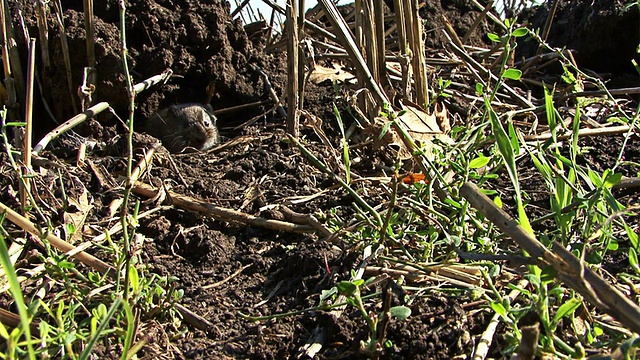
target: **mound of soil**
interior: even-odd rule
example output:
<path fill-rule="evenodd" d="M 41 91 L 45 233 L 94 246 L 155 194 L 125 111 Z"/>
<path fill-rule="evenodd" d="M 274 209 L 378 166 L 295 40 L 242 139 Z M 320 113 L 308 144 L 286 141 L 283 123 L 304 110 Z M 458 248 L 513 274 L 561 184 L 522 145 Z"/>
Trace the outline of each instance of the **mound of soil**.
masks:
<path fill-rule="evenodd" d="M 297 233 L 242 226 L 173 208 L 140 219 L 141 257 L 156 275 L 177 277 L 177 287 L 185 292 L 181 303 L 213 324 L 205 331 L 189 328 L 180 337 L 168 338 L 178 332 L 157 323 L 144 330 L 156 340 L 141 350 L 140 358 L 155 357 L 193 359 L 243 358 L 270 359 L 294 358 L 322 327 L 325 331 L 324 347 L 316 357 L 326 359 L 365 358 L 359 344 L 369 336 L 364 318 L 351 306 L 338 318 L 324 311 L 311 311 L 254 323 L 239 315 L 271 315 L 318 306 L 319 293 L 350 277 L 350 271 L 360 265 L 359 251 L 335 245 L 313 233 Z M 178 103 L 191 102 L 209 103 L 216 109 L 268 99 L 264 80 L 255 69 L 264 69 L 279 95 L 285 88 L 285 53 L 264 54 L 264 39 L 249 39 L 239 21 L 230 18 L 228 1 L 208 0 L 129 0 L 126 9 L 126 34 L 129 68 L 136 83 L 170 68 L 175 75 L 166 83 L 138 95 L 136 114 L 142 121 L 159 108 Z M 286 139 L 283 120 L 270 113 L 259 123 L 236 130 L 232 128 L 269 109 L 258 107 L 218 117 L 222 135 L 231 140 L 227 146 L 211 152 L 173 155 L 162 153 L 142 181 L 221 206 L 277 221 L 288 215 L 275 205 L 286 205 L 294 212 L 326 219 L 328 213 L 347 221 L 355 216 L 350 195 L 335 187 L 332 178 L 315 168 Z M 457 289 L 462 296 L 415 296 L 410 306 L 413 314 L 406 322 L 391 322 L 386 336 L 393 345 L 384 351 L 384 358 L 449 359 L 469 353 L 488 322 L 491 312 L 468 300 L 475 294 Z M 91 164 L 64 172 L 44 171 L 37 183 L 41 198 L 53 202 L 64 195 L 78 198 L 87 191 L 93 205 L 86 216 L 86 236 L 94 236 L 93 227 L 108 228 L 118 220 L 109 220 L 109 205 L 123 194 L 116 181 L 126 168 L 121 126 L 107 113 L 77 132 L 100 142 L 91 154 Z M 71 90 L 67 78 L 60 32 L 53 13 L 48 15 L 50 65 L 46 66 L 42 56 L 38 57 L 42 88 L 35 114 L 41 134 L 54 126 L 50 116 L 61 122 L 78 112 L 77 90 L 88 62 L 83 11 L 79 2 L 68 2 L 63 10 L 64 26 L 71 58 Z M 118 0 L 95 2 L 95 54 L 97 78 L 93 100 L 108 102 L 121 119 L 127 117 L 128 100 L 120 50 Z M 460 36 L 464 35 L 480 12 L 462 0 L 425 1 L 420 13 L 424 17 L 428 52 L 436 54 L 448 43 L 441 30 L 446 16 Z M 326 147 L 309 128 L 302 133 L 312 151 L 325 159 L 333 158 L 341 136 L 334 122 L 332 104 L 337 94 L 334 87 L 308 84 L 304 108 L 326 120 L 323 127 L 335 148 Z M 77 142 L 67 137 L 55 142 L 42 155 L 55 164 L 76 156 Z M 14 24 L 19 24 L 17 9 L 21 9 L 29 34 L 38 34 L 34 1 L 19 0 L 10 3 Z M 606 52 L 604 36 L 601 48 L 587 47 L 586 36 L 577 34 L 556 46 L 574 44 L 595 67 L 601 64 L 597 54 Z M 352 168 L 362 174 L 379 174 L 380 160 L 367 149 L 353 149 L 352 157 L 362 160 Z M 14 188 L 18 180 L 9 174 L 0 178 L 2 201 L 18 209 Z M 566 2 L 561 18 L 591 26 L 598 18 L 577 11 L 570 2 Z M 493 26 L 484 21 L 471 35 L 469 43 L 486 47 Z M 139 134 L 135 138 L 136 157 L 155 140 Z M 632 10 L 614 13 L 624 19 L 614 24 L 635 20 Z M 26 42 L 22 31 L 17 31 L 18 45 L 25 57 Z M 140 212 L 155 208 L 155 200 L 142 202 Z M 500 345 L 494 346 L 492 354 L 500 357 Z M 345 113 L 346 127 L 354 120 Z M 561 26 L 552 29 L 552 34 L 561 34 Z M 394 306 L 405 301 L 394 297 Z M 64 194 L 58 181 L 64 182 Z"/>
<path fill-rule="evenodd" d="M 257 101 L 262 96 L 261 87 L 252 66 L 265 67 L 264 54 L 253 47 L 239 21 L 230 19 L 228 2 L 179 0 L 173 1 L 127 0 L 126 16 L 126 33 L 127 59 L 133 82 L 137 83 L 171 68 L 174 75 L 166 84 L 141 93 L 136 99 L 138 115 L 144 119 L 157 110 L 178 103 L 210 103 L 214 109 Z M 77 113 L 77 87 L 83 81 L 84 69 L 88 65 L 85 26 L 82 3 L 69 3 L 63 13 L 68 48 L 64 50 L 54 14 L 48 13 L 50 66 L 44 66 L 42 97 L 59 123 Z M 108 102 L 118 114 L 126 114 L 129 104 L 121 54 L 120 25 L 118 1 L 97 2 L 94 9 L 95 43 L 95 66 L 97 78 L 93 100 Z M 22 9 L 26 26 L 30 34 L 38 34 L 35 8 L 29 1 L 12 2 L 12 14 L 17 14 L 17 9 Z M 62 52 L 70 52 L 72 84 L 70 92 Z M 26 50 L 25 39 L 18 30 L 18 48 Z M 254 112 L 249 111 L 245 116 L 249 119 Z M 53 124 L 45 122 L 46 128 L 51 128 Z"/>
<path fill-rule="evenodd" d="M 638 75 L 633 66 L 632 61 L 640 62 L 640 55 L 637 48 L 640 41 L 640 10 L 636 3 L 622 0 L 592 0 L 588 7 L 586 2 L 564 0 L 559 3 L 549 31 L 548 42 L 551 46 L 571 49 L 579 67 L 620 77 L 631 75 L 635 78 L 626 86 L 638 86 Z M 547 1 L 544 5 L 529 9 L 519 16 L 522 21 L 527 21 L 533 29 L 544 29 L 552 7 L 553 1 Z M 529 44 L 521 44 L 519 55 L 526 57 L 533 56 L 537 49 L 537 45 Z"/>

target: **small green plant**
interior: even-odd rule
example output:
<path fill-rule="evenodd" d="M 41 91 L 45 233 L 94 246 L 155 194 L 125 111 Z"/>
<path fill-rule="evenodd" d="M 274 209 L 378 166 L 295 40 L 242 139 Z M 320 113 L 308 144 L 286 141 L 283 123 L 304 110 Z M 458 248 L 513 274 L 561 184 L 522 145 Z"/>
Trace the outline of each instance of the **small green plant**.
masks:
<path fill-rule="evenodd" d="M 325 298 L 336 293 L 345 296 L 347 304 L 356 308 L 364 318 L 367 324 L 369 331 L 369 338 L 365 341 L 361 341 L 361 348 L 365 353 L 373 355 L 378 354 L 386 346 L 391 346 L 385 339 L 385 332 L 386 326 L 391 319 L 395 318 L 404 321 L 411 315 L 411 309 L 405 306 L 397 306 L 391 307 L 388 301 L 384 306 L 382 312 L 378 313 L 366 310 L 361 294 L 362 286 L 366 286 L 366 282 L 362 279 L 356 279 L 355 270 L 351 274 L 353 280 L 349 281 L 342 281 L 336 284 L 335 291 L 331 290 L 322 294 Z"/>
<path fill-rule="evenodd" d="M 452 84 L 452 80 L 448 79 L 444 79 L 440 77 L 438 79 L 438 83 L 436 95 L 433 98 L 429 104 L 428 108 L 431 108 L 435 102 L 441 99 L 450 98 L 451 96 L 450 94 L 446 93 L 446 89 Z"/>

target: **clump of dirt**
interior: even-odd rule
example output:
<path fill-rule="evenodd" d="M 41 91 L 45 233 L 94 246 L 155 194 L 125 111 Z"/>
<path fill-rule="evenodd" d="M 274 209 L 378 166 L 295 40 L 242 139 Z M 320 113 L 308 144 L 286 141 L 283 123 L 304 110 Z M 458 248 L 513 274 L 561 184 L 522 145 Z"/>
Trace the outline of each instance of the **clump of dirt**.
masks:
<path fill-rule="evenodd" d="M 365 318 L 350 306 L 339 319 L 319 310 L 301 312 L 318 304 L 319 293 L 350 277 L 350 271 L 361 264 L 360 251 L 338 247 L 315 233 L 291 233 L 239 225 L 231 221 L 222 221 L 174 208 L 142 218 L 137 232 L 142 235 L 141 257 L 156 275 L 178 277 L 177 288 L 185 292 L 181 303 L 213 324 L 207 332 L 189 328 L 182 336 L 171 340 L 164 349 L 168 358 L 293 358 L 321 327 L 325 332 L 324 347 L 317 357 L 330 360 L 363 357 L 358 346 L 369 336 Z M 228 2 L 209 0 L 128 0 L 126 14 L 128 60 L 135 83 L 171 68 L 175 76 L 166 83 L 138 95 L 136 112 L 143 120 L 161 107 L 184 102 L 210 102 L 214 109 L 267 99 L 255 66 L 265 69 L 279 95 L 285 87 L 285 53 L 266 56 L 258 45 L 266 41 L 247 37 L 240 22 L 230 17 Z M 331 188 L 334 180 L 314 167 L 286 139 L 282 119 L 265 116 L 265 122 L 234 131 L 224 129 L 248 120 L 262 109 L 218 116 L 223 135 L 234 140 L 227 146 L 207 153 L 159 154 L 142 181 L 219 206 L 270 219 L 281 219 L 280 205 L 287 204 L 294 212 L 321 217 L 332 211 L 346 220 L 354 217 L 351 197 L 340 189 Z M 412 295 L 412 316 L 405 322 L 391 322 L 387 336 L 393 346 L 384 350 L 384 358 L 446 359 L 468 353 L 487 323 L 489 311 L 464 302 L 471 291 L 457 290 L 458 297 Z M 106 226 L 110 204 L 122 195 L 115 179 L 126 169 L 124 144 L 114 120 L 103 116 L 88 124 L 85 133 L 112 146 L 98 147 L 90 154 L 91 168 L 78 166 L 67 172 L 44 171 L 37 180 L 41 198 L 54 202 L 60 196 L 58 182 L 63 180 L 67 197 L 78 198 L 85 190 L 92 194 L 93 207 L 87 212 L 87 228 Z M 78 2 L 65 4 L 64 23 L 71 53 L 72 89 L 67 85 L 59 31 L 51 13 L 49 17 L 51 65 L 40 73 L 43 85 L 42 95 L 55 118 L 62 121 L 76 113 L 73 104 L 87 61 L 82 5 Z M 98 78 L 94 101 L 108 101 L 120 117 L 126 117 L 128 102 L 120 52 L 118 0 L 95 3 L 96 63 Z M 443 13 L 459 35 L 464 36 L 480 12 L 461 0 L 424 1 L 419 14 L 425 19 L 427 52 L 439 53 L 448 41 L 442 34 Z M 323 129 L 335 146 L 341 137 L 332 119 L 332 104 L 336 96 L 334 87 L 308 84 L 304 108 L 326 120 Z M 76 155 L 78 142 L 67 136 L 42 154 L 56 164 Z M 0 183 L 2 202 L 19 208 L 15 198 L 16 176 L 3 167 Z M 37 34 L 34 3 L 23 0 L 11 3 L 14 19 L 20 6 L 29 32 Z M 366 148 L 352 150 L 361 163 L 353 164 L 355 172 L 380 175 Z M 328 160 L 335 156 L 334 150 L 319 144 L 311 131 L 303 130 L 311 150 Z M 484 21 L 471 35 L 469 43 L 480 46 L 489 44 L 485 35 L 494 28 Z M 270 315 L 299 310 L 300 314 L 253 323 L 240 315 Z M 135 147 L 137 157 L 154 139 L 136 134 Z M 139 196 L 141 213 L 156 207 L 156 202 Z M 53 126 L 45 120 L 44 105 L 37 108 L 43 131 Z M 151 345 L 141 349 L 140 358 L 159 355 Z M 114 180 L 112 185 L 97 176 L 101 170 Z M 18 35 L 20 49 L 26 49 L 24 36 Z M 8 163 L 2 153 L 1 164 Z M 379 303 L 371 308 L 380 311 Z"/>
<path fill-rule="evenodd" d="M 128 53 L 127 59 L 133 82 L 137 83 L 168 69 L 172 70 L 174 75 L 166 84 L 141 93 L 136 99 L 138 115 L 145 119 L 159 108 L 179 103 L 209 103 L 216 109 L 256 101 L 261 97 L 260 87 L 250 65 L 264 66 L 264 57 L 261 51 L 254 48 L 243 30 L 241 23 L 230 18 L 228 3 L 209 0 L 200 2 L 185 0 L 165 1 L 133 0 L 126 3 L 126 42 Z M 79 110 L 71 105 L 77 102 L 77 87 L 82 83 L 84 67 L 88 66 L 86 46 L 86 35 L 81 3 L 72 3 L 63 12 L 65 30 L 71 62 L 72 88 L 70 93 L 63 59 L 60 32 L 53 13 L 48 16 L 49 25 L 51 64 L 42 75 L 44 90 L 42 95 L 58 122 L 64 121 Z M 120 25 L 118 1 L 112 0 L 95 3 L 95 56 L 97 79 L 93 99 L 107 102 L 120 114 L 126 114 L 129 104 L 121 54 Z M 29 2 L 12 2 L 14 16 L 18 7 L 22 9 L 28 31 L 32 34 L 38 33 L 34 7 Z M 18 30 L 18 47 L 26 49 L 24 38 Z M 253 114 L 249 110 L 245 115 L 247 119 Z M 230 118 L 221 117 L 223 123 Z M 49 122 L 46 127 L 52 128 Z"/>
<path fill-rule="evenodd" d="M 436 52 L 448 45 L 450 41 L 444 34 L 443 28 L 448 21 L 461 39 L 469 31 L 476 20 L 482 12 L 469 1 L 447 0 L 440 1 L 427 1 L 421 2 L 419 14 L 424 21 L 425 41 L 425 47 L 430 51 Z M 467 44 L 475 46 L 485 46 L 491 43 L 485 34 L 496 32 L 496 25 L 486 20 L 480 23 L 478 27 L 473 30 L 470 35 Z"/>
<path fill-rule="evenodd" d="M 554 47 L 573 49 L 573 54 L 579 67 L 592 70 L 601 73 L 608 73 L 618 77 L 626 74 L 635 75 L 635 85 L 628 86 L 637 86 L 637 74 L 632 64 L 632 60 L 640 61 L 640 56 L 637 51 L 637 47 L 640 42 L 640 10 L 635 2 L 619 0 L 594 0 L 587 7 L 585 2 L 562 0 L 559 4 L 551 25 L 547 43 Z M 549 1 L 540 6 L 525 11 L 519 17 L 521 21 L 528 21 L 533 29 L 543 29 L 549 15 L 553 2 Z M 519 51 L 518 56 L 530 57 L 534 55 L 537 49 L 537 43 L 523 43 L 518 47 Z"/>

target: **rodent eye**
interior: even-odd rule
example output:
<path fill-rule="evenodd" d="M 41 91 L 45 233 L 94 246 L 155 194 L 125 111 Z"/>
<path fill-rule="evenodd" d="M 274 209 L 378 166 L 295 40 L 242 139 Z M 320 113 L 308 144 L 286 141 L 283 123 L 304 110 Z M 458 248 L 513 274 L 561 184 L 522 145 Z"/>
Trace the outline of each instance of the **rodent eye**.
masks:
<path fill-rule="evenodd" d="M 207 120 L 206 119 L 203 123 L 205 127 L 209 127 L 211 126 L 211 122 Z"/>

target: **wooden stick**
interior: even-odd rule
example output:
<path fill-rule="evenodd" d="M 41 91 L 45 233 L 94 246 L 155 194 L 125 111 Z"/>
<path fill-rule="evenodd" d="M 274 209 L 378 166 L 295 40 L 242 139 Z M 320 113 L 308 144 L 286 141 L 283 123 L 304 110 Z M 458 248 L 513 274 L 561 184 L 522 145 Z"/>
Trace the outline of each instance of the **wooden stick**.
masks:
<path fill-rule="evenodd" d="M 604 90 L 598 90 L 577 92 L 564 95 L 555 95 L 556 100 L 563 100 L 571 98 L 583 97 L 590 96 L 602 96 L 610 94 L 613 95 L 621 95 L 640 94 L 640 87 L 634 87 L 630 88 L 611 89 L 606 91 Z"/>
<path fill-rule="evenodd" d="M 86 37 L 86 46 L 88 66 L 87 73 L 88 75 L 86 79 L 86 88 L 91 90 L 91 92 L 95 91 L 95 86 L 97 78 L 95 51 L 95 32 L 93 18 L 94 14 L 93 7 L 93 0 L 83 0 L 84 10 L 84 14 Z M 87 108 L 92 105 L 93 100 L 91 96 L 86 96 L 83 102 L 83 108 Z"/>
<path fill-rule="evenodd" d="M 4 327 L 14 328 L 18 328 L 22 323 L 20 316 L 14 313 L 4 309 L 0 308 L 0 322 L 6 326 Z M 30 328 L 32 336 L 39 337 L 40 335 L 39 330 L 38 321 L 34 319 L 34 321 L 30 323 Z"/>
<path fill-rule="evenodd" d="M 48 13 L 45 1 L 41 0 L 36 0 L 35 2 L 36 18 L 38 29 L 39 36 L 40 40 L 41 54 L 42 60 L 46 70 L 48 68 L 51 66 L 51 62 L 49 53 L 48 32 Z"/>
<path fill-rule="evenodd" d="M 76 93 L 74 90 L 74 86 L 72 77 L 72 73 L 69 50 L 68 41 L 67 35 L 64 26 L 62 7 L 60 0 L 54 0 L 53 3 L 55 9 L 55 13 L 58 26 L 59 30 L 62 52 L 63 58 L 65 64 L 65 68 L 67 80 L 69 91 L 70 99 L 74 113 L 78 113 L 79 110 L 76 98 Z"/>
<path fill-rule="evenodd" d="M 37 238 L 44 238 L 54 247 L 66 253 L 75 251 L 76 247 L 50 233 L 43 234 L 32 222 L 14 211 L 2 203 L 0 203 L 0 212 L 5 214 L 7 219 L 19 227 L 31 234 Z M 71 257 L 93 268 L 101 273 L 114 277 L 116 276 L 115 270 L 105 263 L 93 256 L 84 252 L 79 252 L 72 255 Z"/>
<path fill-rule="evenodd" d="M 486 359 L 488 354 L 494 337 L 497 330 L 497 328 L 501 321 L 501 314 L 495 313 L 481 336 L 478 340 L 477 343 L 472 360 L 482 360 Z M 513 302 L 520 294 L 520 290 L 514 289 L 509 293 L 508 298 Z M 522 280 L 517 284 L 518 288 L 525 288 L 529 282 L 527 280 Z"/>
<path fill-rule="evenodd" d="M 376 53 L 377 71 L 377 77 L 380 84 L 384 87 L 388 85 L 386 69 L 385 42 L 384 25 L 385 27 L 384 12 L 384 7 L 383 0 L 375 0 L 373 7 L 374 18 L 373 23 L 375 30 L 377 55 Z"/>
<path fill-rule="evenodd" d="M 288 0 L 286 13 L 287 23 L 287 68 L 288 72 L 287 81 L 287 132 L 297 139 L 299 136 L 299 99 L 300 101 L 299 87 L 300 83 L 299 78 L 299 37 L 297 0 Z"/>
<path fill-rule="evenodd" d="M 157 142 L 152 145 L 135 167 L 132 172 L 131 175 L 127 181 L 134 183 L 145 173 L 151 163 L 154 156 L 157 150 L 161 146 L 161 142 Z"/>
<path fill-rule="evenodd" d="M 280 115 L 287 120 L 288 116 L 287 113 L 283 107 L 282 108 L 281 102 L 276 93 L 269 79 L 267 74 L 261 69 L 257 67 L 254 67 L 254 70 L 260 74 L 263 78 L 264 83 L 265 81 L 265 86 L 272 100 L 276 106 Z"/>
<path fill-rule="evenodd" d="M 451 42 L 450 45 L 454 52 L 455 53 L 463 58 L 467 64 L 470 70 L 472 69 L 478 71 L 484 76 L 490 76 L 493 81 L 497 83 L 499 79 L 492 72 L 485 68 L 468 54 L 467 52 L 457 46 L 455 43 Z M 531 108 L 535 107 L 530 101 L 523 97 L 519 94 L 515 90 L 505 83 L 503 83 L 502 86 L 509 94 L 513 99 L 522 105 L 526 107 Z M 479 81 L 480 79 L 484 84 L 484 81 L 480 77 Z"/>
<path fill-rule="evenodd" d="M 560 244 L 554 243 L 551 249 L 547 248 L 509 216 L 504 210 L 500 208 L 479 189 L 475 184 L 468 182 L 460 188 L 460 194 L 464 197 L 489 220 L 521 246 L 531 257 L 532 261 L 541 267 L 553 266 L 558 278 L 576 291 L 598 308 L 616 318 L 625 326 L 635 332 L 640 332 L 640 307 L 634 303 L 594 272 Z"/>
<path fill-rule="evenodd" d="M 10 108 L 10 110 L 16 110 L 15 105 L 19 99 L 20 103 L 24 103 L 25 89 L 25 82 L 20 55 L 20 50 L 17 45 L 16 37 L 11 20 L 11 15 L 9 12 L 8 0 L 1 0 L 4 5 L 3 15 L 5 16 L 5 21 L 3 26 L 6 33 L 6 38 L 4 38 L 5 44 L 8 48 L 8 57 L 10 58 L 11 76 L 14 80 L 13 85 L 15 85 L 15 92 L 17 95 L 17 99 L 16 103 L 8 105 L 14 105 L 14 108 Z"/>
<path fill-rule="evenodd" d="M 29 42 L 28 55 L 27 89 L 26 98 L 25 122 L 26 122 L 23 146 L 23 161 L 24 167 L 22 168 L 23 182 L 20 187 L 20 196 L 23 209 L 26 209 L 29 204 L 29 199 L 28 192 L 30 188 L 30 177 L 28 176 L 31 172 L 32 146 L 33 118 L 32 120 L 33 108 L 34 78 L 35 68 L 36 40 L 32 37 Z"/>
<path fill-rule="evenodd" d="M 425 65 L 424 44 L 422 38 L 423 30 L 422 21 L 418 13 L 419 9 L 418 0 L 410 0 L 407 7 L 405 8 L 406 18 L 411 18 L 410 25 L 412 26 L 407 29 L 409 43 L 412 54 L 411 63 L 413 73 L 415 96 L 414 102 L 425 108 L 429 105 L 429 99 L 428 84 Z"/>
<path fill-rule="evenodd" d="M 631 126 L 626 125 L 617 126 L 605 127 L 594 129 L 589 128 L 585 129 L 579 129 L 578 134 L 579 138 L 580 137 L 603 135 L 611 135 L 625 133 L 631 130 Z M 537 135 L 528 135 L 523 137 L 525 141 L 545 141 L 553 137 L 551 133 L 544 133 Z M 557 135 L 557 139 L 559 140 L 571 138 L 573 135 L 573 131 L 570 131 L 565 134 Z"/>
<path fill-rule="evenodd" d="M 273 103 L 273 100 L 268 100 L 260 101 L 244 104 L 226 108 L 214 110 L 213 114 L 217 116 L 230 113 L 241 111 L 261 106 L 266 105 Z"/>
<path fill-rule="evenodd" d="M 554 0 L 554 1 L 548 14 L 547 13 L 547 17 L 541 36 L 542 42 L 546 42 L 548 38 L 553 20 L 559 4 L 559 0 Z M 537 54 L 541 53 L 543 49 L 543 45 L 540 45 L 537 50 Z"/>
<path fill-rule="evenodd" d="M 312 226 L 304 225 L 299 225 L 277 220 L 267 219 L 258 217 L 231 209 L 216 206 L 204 201 L 170 191 L 168 193 L 174 205 L 183 209 L 207 215 L 222 221 L 229 221 L 236 222 L 250 226 L 259 227 L 268 229 L 300 233 L 308 233 L 316 231 Z M 136 182 L 132 190 L 136 195 L 152 198 L 156 196 L 159 190 L 147 184 L 140 182 Z"/>
<path fill-rule="evenodd" d="M 504 30 L 508 30 L 504 22 L 492 13 L 488 12 L 487 14 L 488 18 L 492 20 L 495 24 L 499 26 Z M 486 5 L 481 4 L 478 0 L 471 0 L 472 4 L 477 8 L 482 11 L 484 10 L 485 6 Z"/>
<path fill-rule="evenodd" d="M 33 155 L 38 155 L 49 143 L 51 141 L 63 134 L 77 125 L 92 117 L 110 107 L 107 102 L 101 102 L 88 109 L 84 112 L 75 116 L 59 126 L 43 137 L 38 143 L 35 147 L 33 151 Z"/>
<path fill-rule="evenodd" d="M 338 37 L 350 56 L 358 72 L 364 75 L 365 81 L 364 85 L 368 88 L 379 107 L 382 107 L 384 103 L 390 103 L 387 97 L 381 89 L 380 85 L 374 81 L 371 73 L 355 43 L 350 31 L 335 5 L 329 0 L 319 0 L 319 3 L 323 8 L 330 22 L 337 31 Z"/>
<path fill-rule="evenodd" d="M 249 3 L 249 0 L 245 0 L 237 6 L 236 7 L 232 13 L 231 12 L 231 17 L 234 18 L 238 13 L 242 11 L 245 6 Z"/>
<path fill-rule="evenodd" d="M 166 82 L 173 74 L 172 69 L 166 69 L 163 73 L 155 75 L 147 79 L 140 83 L 134 85 L 133 90 L 136 95 L 152 86 L 157 84 L 161 82 Z"/>
<path fill-rule="evenodd" d="M 465 35 L 463 36 L 462 43 L 465 44 L 469 39 L 473 32 L 486 17 L 489 11 L 492 9 L 494 2 L 493 0 L 489 0 L 479 16 L 476 19 Z"/>
<path fill-rule="evenodd" d="M 6 4 L 4 0 L 0 0 L 0 30 L 2 37 L 2 56 L 4 75 L 4 84 L 7 94 L 7 104 L 8 114 L 7 119 L 12 120 L 17 120 L 20 116 L 17 110 L 17 98 L 15 82 L 12 76 L 12 68 L 10 52 L 9 32 L 10 21 L 5 8 Z"/>

